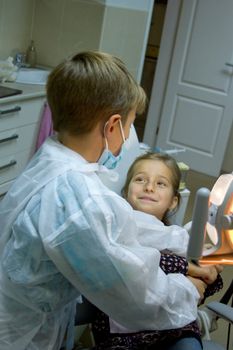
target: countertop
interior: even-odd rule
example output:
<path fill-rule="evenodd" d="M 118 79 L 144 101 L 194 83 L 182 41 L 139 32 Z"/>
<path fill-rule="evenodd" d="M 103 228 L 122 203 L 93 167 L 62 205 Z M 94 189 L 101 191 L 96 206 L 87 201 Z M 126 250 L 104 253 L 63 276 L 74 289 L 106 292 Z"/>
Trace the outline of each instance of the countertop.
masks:
<path fill-rule="evenodd" d="M 34 98 L 39 97 L 45 97 L 46 95 L 45 85 L 33 84 L 27 84 L 11 82 L 7 82 L 9 83 L 1 83 L 0 85 L 12 88 L 18 89 L 23 91 L 23 93 L 21 94 L 16 95 L 8 97 L 0 98 L 0 104 L 2 104 L 10 102 L 18 101 L 26 99 Z"/>

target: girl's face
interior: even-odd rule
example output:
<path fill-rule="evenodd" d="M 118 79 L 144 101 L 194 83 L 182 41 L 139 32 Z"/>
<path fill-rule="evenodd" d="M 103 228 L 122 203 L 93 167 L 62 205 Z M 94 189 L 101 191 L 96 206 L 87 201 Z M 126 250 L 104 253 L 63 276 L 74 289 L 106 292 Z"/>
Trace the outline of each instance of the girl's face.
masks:
<path fill-rule="evenodd" d="M 174 194 L 172 183 L 172 172 L 162 161 L 158 160 L 141 160 L 135 165 L 134 172 L 133 176 L 129 184 L 128 190 L 127 199 L 134 209 L 156 216 L 158 219 L 162 220 L 166 211 L 174 209 L 177 205 L 178 199 Z"/>

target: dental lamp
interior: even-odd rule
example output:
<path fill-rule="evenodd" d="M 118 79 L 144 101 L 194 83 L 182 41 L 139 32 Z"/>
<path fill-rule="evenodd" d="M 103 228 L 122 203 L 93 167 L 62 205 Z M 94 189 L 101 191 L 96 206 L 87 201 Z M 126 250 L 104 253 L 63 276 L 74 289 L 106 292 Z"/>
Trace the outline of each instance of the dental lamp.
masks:
<path fill-rule="evenodd" d="M 210 192 L 207 188 L 201 188 L 197 191 L 195 199 L 193 217 L 191 224 L 190 237 L 187 253 L 188 260 L 198 264 L 212 264 L 233 265 L 233 173 L 221 175 L 218 179 Z"/>

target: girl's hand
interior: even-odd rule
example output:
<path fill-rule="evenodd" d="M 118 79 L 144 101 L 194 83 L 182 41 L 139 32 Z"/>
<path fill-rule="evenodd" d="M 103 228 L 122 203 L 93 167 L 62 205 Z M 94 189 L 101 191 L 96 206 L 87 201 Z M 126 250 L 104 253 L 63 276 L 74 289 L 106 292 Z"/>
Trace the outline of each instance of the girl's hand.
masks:
<path fill-rule="evenodd" d="M 202 279 L 205 283 L 210 284 L 211 284 L 216 280 L 218 273 L 222 272 L 223 268 L 221 265 L 203 265 L 197 266 L 191 263 L 189 263 L 188 268 L 188 275 L 190 275 L 190 276 Z"/>
<path fill-rule="evenodd" d="M 207 287 L 207 284 L 205 282 L 198 278 L 190 277 L 192 276 L 187 276 L 187 277 L 193 284 L 196 288 L 200 296 L 199 302 L 200 304 L 202 300 L 203 300 L 206 287 Z"/>
<path fill-rule="evenodd" d="M 221 273 L 223 270 L 223 266 L 221 265 L 214 265 L 217 270 L 218 273 Z"/>
<path fill-rule="evenodd" d="M 202 278 L 203 282 L 204 281 L 208 284 L 212 284 L 216 279 L 218 274 L 218 270 L 216 266 L 217 265 L 203 265 L 205 266 L 200 266 L 201 269 L 203 274 L 201 278 Z"/>

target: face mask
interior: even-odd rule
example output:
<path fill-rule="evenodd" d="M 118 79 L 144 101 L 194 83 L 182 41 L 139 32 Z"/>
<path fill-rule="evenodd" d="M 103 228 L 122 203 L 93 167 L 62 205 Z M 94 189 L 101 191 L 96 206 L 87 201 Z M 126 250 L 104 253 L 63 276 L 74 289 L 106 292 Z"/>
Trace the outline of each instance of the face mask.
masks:
<path fill-rule="evenodd" d="M 126 142 L 124 133 L 122 125 L 121 120 L 119 120 L 121 133 L 123 141 L 123 143 L 121 147 L 120 153 L 116 156 L 110 151 L 108 147 L 108 143 L 106 137 L 105 138 L 106 147 L 105 148 L 103 152 L 98 161 L 98 164 L 103 165 L 107 168 L 111 170 L 116 168 L 121 159 L 125 149 L 125 142 Z"/>

